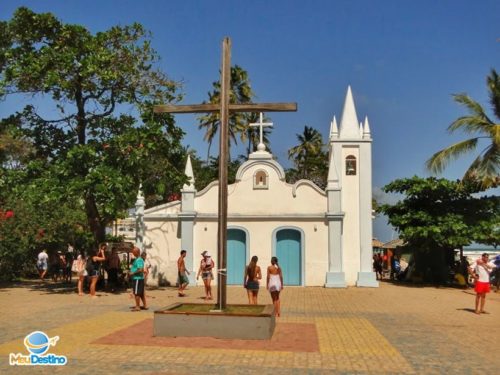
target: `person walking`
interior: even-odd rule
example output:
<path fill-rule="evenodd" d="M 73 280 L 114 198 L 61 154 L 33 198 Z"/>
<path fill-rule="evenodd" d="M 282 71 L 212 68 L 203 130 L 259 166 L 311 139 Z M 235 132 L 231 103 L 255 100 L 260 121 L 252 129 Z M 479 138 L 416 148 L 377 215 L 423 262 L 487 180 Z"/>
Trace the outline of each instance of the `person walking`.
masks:
<path fill-rule="evenodd" d="M 185 262 L 185 258 L 187 254 L 187 250 L 181 250 L 180 255 L 177 262 L 178 270 L 178 296 L 181 297 L 185 297 L 185 292 L 184 294 L 185 289 L 189 283 L 189 279 L 188 279 L 187 275 L 189 275 L 189 271 L 186 269 Z"/>
<path fill-rule="evenodd" d="M 377 280 L 382 280 L 383 278 L 383 262 L 382 258 L 380 254 L 374 254 L 373 257 L 373 268 L 376 275 Z"/>
<path fill-rule="evenodd" d="M 89 294 L 91 298 L 96 298 L 96 287 L 97 283 L 100 273 L 102 263 L 106 260 L 105 256 L 105 252 L 107 245 L 105 244 L 101 244 L 97 252 L 94 251 L 91 255 L 87 260 L 86 267 L 87 272 L 90 279 L 90 290 Z"/>
<path fill-rule="evenodd" d="M 244 282 L 244 288 L 246 288 L 249 302 L 249 304 L 253 304 L 256 305 L 258 296 L 259 288 L 259 281 L 262 277 L 261 272 L 261 268 L 257 264 L 258 260 L 258 256 L 253 256 L 249 264 L 245 269 Z"/>
<path fill-rule="evenodd" d="M 275 311 L 275 316 L 280 317 L 280 293 L 283 288 L 283 277 L 281 268 L 279 266 L 277 257 L 271 257 L 271 265 L 267 269 L 267 281 L 266 286 L 270 293 L 274 305 Z"/>
<path fill-rule="evenodd" d="M 140 256 L 140 252 L 139 248 L 135 247 L 131 250 L 135 258 L 132 264 L 130 271 L 130 275 L 132 282 L 132 292 L 135 298 L 135 305 L 132 309 L 132 311 L 140 311 L 141 309 L 148 310 L 146 299 L 144 291 L 144 259 Z M 141 308 L 140 303 L 142 299 L 143 306 Z"/>
<path fill-rule="evenodd" d="M 197 275 L 197 281 L 201 273 L 205 289 L 205 300 L 213 300 L 211 289 L 211 282 L 213 278 L 213 274 L 212 271 L 215 265 L 208 251 L 203 251 L 201 255 L 203 257 L 200 263 L 200 266 Z"/>
<path fill-rule="evenodd" d="M 37 267 L 39 274 L 40 278 L 43 282 L 48 269 L 48 260 L 49 258 L 46 250 L 44 249 L 38 254 L 37 261 Z"/>
<path fill-rule="evenodd" d="M 83 286 L 85 277 L 87 274 L 86 267 L 86 259 L 84 254 L 83 251 L 77 256 L 76 263 L 77 283 L 78 294 L 79 296 L 83 296 Z"/>
<path fill-rule="evenodd" d="M 485 303 L 486 294 L 490 292 L 490 274 L 493 270 L 495 268 L 495 264 L 493 262 L 489 262 L 489 256 L 487 253 L 483 253 L 481 257 L 470 265 L 469 272 L 475 280 L 475 290 L 476 294 L 475 305 L 475 314 L 487 313 L 484 309 Z"/>

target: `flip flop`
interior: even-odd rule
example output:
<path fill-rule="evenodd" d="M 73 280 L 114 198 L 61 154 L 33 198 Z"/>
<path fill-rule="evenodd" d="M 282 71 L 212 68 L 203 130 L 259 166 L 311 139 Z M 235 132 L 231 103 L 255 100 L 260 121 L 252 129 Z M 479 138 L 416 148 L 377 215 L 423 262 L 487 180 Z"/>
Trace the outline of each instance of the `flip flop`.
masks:
<path fill-rule="evenodd" d="M 150 308 L 146 307 L 141 306 L 140 309 L 143 310 L 150 310 L 148 309 Z"/>
<path fill-rule="evenodd" d="M 131 309 L 131 312 L 137 312 L 141 310 L 140 308 L 135 307 Z"/>

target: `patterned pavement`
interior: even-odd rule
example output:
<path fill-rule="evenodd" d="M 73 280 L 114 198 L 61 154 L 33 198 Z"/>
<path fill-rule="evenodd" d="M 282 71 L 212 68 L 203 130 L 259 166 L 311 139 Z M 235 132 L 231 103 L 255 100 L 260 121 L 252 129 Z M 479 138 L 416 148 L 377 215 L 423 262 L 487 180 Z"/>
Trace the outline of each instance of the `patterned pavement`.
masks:
<path fill-rule="evenodd" d="M 472 290 L 428 287 L 411 287 L 383 282 L 379 289 L 328 289 L 316 287 L 287 287 L 282 293 L 282 317 L 277 321 L 284 326 L 315 327 L 317 344 L 309 351 L 283 350 L 270 350 L 249 341 L 236 345 L 221 343 L 212 347 L 199 344 L 200 339 L 169 341 L 168 345 L 145 343 L 144 337 L 151 336 L 149 329 L 154 310 L 178 301 L 175 288 L 148 290 L 150 311 L 129 312 L 132 301 L 127 293 L 116 294 L 98 293 L 100 298 L 79 297 L 71 287 L 60 284 L 26 282 L 0 286 L 0 300 L 3 323 L 0 329 L 0 373 L 27 374 L 37 373 L 86 374 L 144 373 L 155 374 L 205 374 L 209 373 L 236 374 L 332 374 L 439 374 L 446 373 L 455 374 L 498 373 L 500 358 L 496 352 L 500 338 L 500 293 L 489 293 L 485 309 L 489 312 L 479 316 L 473 313 L 474 294 Z M 23 343 L 25 335 L 37 330 L 45 331 L 49 337 L 57 335 L 60 339 L 56 346 L 50 348 L 50 353 L 68 356 L 67 366 L 9 366 L 9 353 L 29 354 Z M 246 293 L 242 287 L 228 287 L 228 299 L 229 303 L 246 303 Z M 192 287 L 183 301 L 203 303 L 201 287 Z M 129 332 L 130 336 L 125 343 L 112 343 L 104 339 Z M 270 297 L 262 290 L 259 303 L 270 303 Z M 137 328 L 142 326 L 147 330 L 138 335 Z"/>

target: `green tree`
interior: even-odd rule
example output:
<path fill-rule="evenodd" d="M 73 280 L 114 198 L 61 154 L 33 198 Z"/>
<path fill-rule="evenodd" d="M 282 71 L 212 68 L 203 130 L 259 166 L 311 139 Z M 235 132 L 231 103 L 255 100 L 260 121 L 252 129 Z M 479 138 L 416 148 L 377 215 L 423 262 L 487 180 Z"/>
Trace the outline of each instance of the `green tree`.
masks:
<path fill-rule="evenodd" d="M 29 159 L 32 154 L 33 148 L 31 143 L 18 128 L 19 122 L 15 116 L 11 116 L 11 118 L 1 121 L 0 122 L 0 167 L 5 168 L 16 169 L 22 167 Z"/>
<path fill-rule="evenodd" d="M 379 206 L 379 212 L 387 215 L 389 223 L 396 228 L 401 239 L 405 241 L 407 247 L 414 250 L 416 261 L 417 272 L 421 273 L 428 281 L 444 281 L 447 273 L 447 267 L 452 261 L 453 249 L 468 245 L 473 242 L 485 243 L 486 235 L 494 236 L 493 229 L 500 227 L 500 197 L 494 196 L 473 197 L 474 186 L 444 179 L 437 179 L 433 177 L 424 179 L 416 176 L 412 178 L 394 180 L 382 189 L 387 193 L 396 193 L 403 194 L 404 198 L 392 206 L 387 204 Z"/>
<path fill-rule="evenodd" d="M 254 97 L 247 71 L 236 65 L 230 69 L 231 80 L 230 78 L 230 87 L 229 100 L 230 104 L 236 104 L 251 103 Z M 248 123 L 255 122 L 256 118 L 255 114 L 239 112 L 231 112 L 229 116 L 228 128 L 229 134 L 229 152 L 232 143 L 237 145 L 237 137 L 243 142 L 250 136 L 254 143 L 254 132 L 248 127 Z M 220 112 L 214 112 L 199 117 L 199 129 L 205 129 L 204 139 L 209 143 L 207 154 L 207 163 L 209 162 L 210 154 L 210 149 L 214 138 L 218 132 L 220 125 Z M 213 90 L 208 93 L 209 98 L 208 103 L 215 104 L 219 104 L 220 100 L 221 88 L 220 81 L 212 82 Z"/>
<path fill-rule="evenodd" d="M 0 200 L 0 279 L 7 279 L 32 274 L 35 269 L 36 254 L 42 249 L 47 249 L 49 254 L 66 248 L 67 242 L 75 245 L 77 249 L 88 249 L 93 241 L 91 233 L 87 230 L 86 217 L 82 206 L 79 202 L 72 199 L 61 200 L 53 199 L 53 195 L 60 196 L 62 188 L 57 180 L 47 173 L 37 179 L 36 183 L 24 183 L 30 170 L 11 170 L 3 178 L 7 185 L 13 187 L 7 190 L 9 194 L 4 193 L 6 189 L 2 189 Z M 2 216 L 2 212 L 12 212 L 11 217 Z"/>
<path fill-rule="evenodd" d="M 490 103 L 493 113 L 496 118 L 496 122 L 486 114 L 486 112 L 480 104 L 465 94 L 458 94 L 454 95 L 454 100 L 458 103 L 465 106 L 470 115 L 463 116 L 454 121 L 447 129 L 451 133 L 460 130 L 468 134 L 477 134 L 476 136 L 454 144 L 435 153 L 426 163 L 427 168 L 434 173 L 440 173 L 447 165 L 452 160 L 458 157 L 471 152 L 477 148 L 481 140 L 485 140 L 489 143 L 474 160 L 465 173 L 462 180 L 476 183 L 481 190 L 498 186 L 500 182 L 499 172 L 500 166 L 500 79 L 496 71 L 493 68 L 487 79 L 487 85 L 489 92 Z"/>
<path fill-rule="evenodd" d="M 210 157 L 209 162 L 207 163 L 199 158 L 193 151 L 191 156 L 193 171 L 195 178 L 195 186 L 198 192 L 203 189 L 212 182 L 218 180 L 219 157 Z M 238 158 L 230 160 L 228 163 L 228 183 L 230 184 L 235 182 L 236 172 L 246 158 L 240 155 Z"/>
<path fill-rule="evenodd" d="M 302 134 L 296 134 L 298 143 L 297 145 L 288 150 L 288 158 L 294 161 L 294 169 L 288 171 L 288 178 L 292 179 L 292 182 L 301 179 L 309 179 L 315 182 L 319 187 L 325 187 L 328 168 L 328 155 L 326 151 L 321 133 L 317 130 L 311 127 L 305 126 Z"/>
<path fill-rule="evenodd" d="M 73 199 L 81 203 L 87 219 L 87 223 L 96 243 L 104 239 L 106 225 L 133 205 L 139 183 L 143 181 L 145 192 L 152 202 L 162 201 L 170 190 L 177 191 L 185 180 L 183 173 L 185 154 L 180 144 L 183 132 L 173 125 L 172 117 L 167 115 L 152 116 L 152 105 L 177 100 L 177 85 L 154 66 L 159 58 L 152 48 L 150 34 L 139 24 L 112 27 L 108 30 L 93 34 L 83 26 L 63 23 L 50 13 L 37 14 L 22 6 L 14 14 L 11 20 L 0 22 L 2 41 L 0 45 L 0 94 L 4 96 L 12 94 L 27 94 L 32 102 L 36 97 L 50 98 L 54 109 L 50 112 L 54 118 L 48 119 L 31 104 L 15 116 L 24 135 L 30 139 L 35 149 L 33 158 L 25 168 L 30 171 L 24 183 L 45 185 L 45 181 L 57 181 L 63 191 L 53 188 L 48 197 L 57 201 Z M 125 105 L 134 105 L 141 118 L 119 114 L 120 109 L 130 110 Z M 48 172 L 51 178 L 44 178 Z"/>

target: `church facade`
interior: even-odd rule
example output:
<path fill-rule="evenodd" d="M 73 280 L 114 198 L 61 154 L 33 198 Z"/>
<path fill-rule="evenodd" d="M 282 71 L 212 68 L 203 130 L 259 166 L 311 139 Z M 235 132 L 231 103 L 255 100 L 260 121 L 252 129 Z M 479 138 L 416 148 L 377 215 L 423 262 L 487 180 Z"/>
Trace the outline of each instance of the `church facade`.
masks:
<path fill-rule="evenodd" d="M 265 270 L 272 256 L 276 256 L 282 269 L 285 285 L 338 287 L 355 286 L 374 287 L 378 286 L 372 267 L 371 147 L 372 139 L 367 118 L 360 124 L 358 120 L 351 91 L 348 87 L 340 127 L 334 117 L 330 127 L 329 144 L 329 168 L 327 188 L 323 190 L 310 181 L 301 180 L 292 185 L 286 182 L 284 169 L 261 144 L 238 169 L 235 182 L 228 187 L 227 285 L 242 285 L 245 266 L 253 255 L 258 255 L 260 267 Z M 217 232 L 218 182 L 214 181 L 201 191 L 196 191 L 191 164 L 188 156 L 186 171 L 189 181 L 181 191 L 182 199 L 145 210 L 141 219 L 144 230 L 143 246 L 148 253 L 153 267 L 149 282 L 153 284 L 165 281 L 175 285 L 177 278 L 176 263 L 181 249 L 187 250 L 186 265 L 191 274 L 190 279 L 191 285 L 196 283 L 195 277 L 203 251 L 209 251 L 217 265 Z"/>

